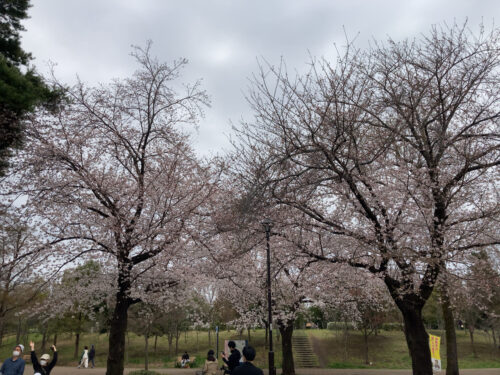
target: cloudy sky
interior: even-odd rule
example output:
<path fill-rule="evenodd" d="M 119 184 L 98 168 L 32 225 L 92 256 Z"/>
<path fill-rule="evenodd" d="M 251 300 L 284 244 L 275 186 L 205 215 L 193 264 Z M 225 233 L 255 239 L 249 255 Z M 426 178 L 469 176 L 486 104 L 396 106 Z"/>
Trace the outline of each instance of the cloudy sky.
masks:
<path fill-rule="evenodd" d="M 129 55 L 131 45 L 144 45 L 149 38 L 153 41 L 153 53 L 166 62 L 181 57 L 189 58 L 190 63 L 183 78 L 188 82 L 201 77 L 213 101 L 195 136 L 195 149 L 202 155 L 214 154 L 229 148 L 228 137 L 231 132 L 230 122 L 237 123 L 243 118 L 250 119 L 252 115 L 244 98 L 249 78 L 257 69 L 256 58 L 263 58 L 272 63 L 278 63 L 282 56 L 289 67 L 301 71 L 311 56 L 334 56 L 334 44 L 342 45 L 345 40 L 344 28 L 349 38 L 358 35 L 357 46 L 365 46 L 371 39 L 384 40 L 389 36 L 397 40 L 415 36 L 428 30 L 432 24 L 467 20 L 475 31 L 481 21 L 491 27 L 495 18 L 500 21 L 500 0 L 242 0 L 32 0 L 31 17 L 25 24 L 27 31 L 23 36 L 23 46 L 35 56 L 35 63 L 40 71 L 46 71 L 48 60 L 57 63 L 56 72 L 59 78 L 68 83 L 74 82 L 76 75 L 88 83 L 106 82 L 115 77 L 125 77 L 135 70 L 134 61 Z"/>

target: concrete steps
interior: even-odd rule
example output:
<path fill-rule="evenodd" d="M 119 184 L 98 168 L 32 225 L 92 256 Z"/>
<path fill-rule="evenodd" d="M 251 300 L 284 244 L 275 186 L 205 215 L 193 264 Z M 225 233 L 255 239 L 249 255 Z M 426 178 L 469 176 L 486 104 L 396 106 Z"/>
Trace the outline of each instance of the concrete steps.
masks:
<path fill-rule="evenodd" d="M 310 341 L 307 335 L 303 333 L 294 333 L 292 338 L 292 342 L 294 354 L 294 360 L 296 368 L 315 368 L 319 367 L 319 363 L 318 358 L 314 352 Z"/>

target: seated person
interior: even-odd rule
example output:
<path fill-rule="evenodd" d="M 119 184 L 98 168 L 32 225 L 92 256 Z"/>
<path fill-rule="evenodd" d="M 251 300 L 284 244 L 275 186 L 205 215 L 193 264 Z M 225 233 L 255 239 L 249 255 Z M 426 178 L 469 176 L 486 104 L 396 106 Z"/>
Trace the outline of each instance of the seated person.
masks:
<path fill-rule="evenodd" d="M 218 371 L 218 363 L 214 355 L 215 354 L 213 350 L 209 350 L 207 354 L 207 358 L 203 367 L 202 371 L 198 371 L 195 375 L 217 375 Z"/>
<path fill-rule="evenodd" d="M 186 352 L 185 351 L 181 358 L 181 367 L 183 368 L 187 367 L 187 366 L 190 361 L 189 356 L 190 355 Z"/>

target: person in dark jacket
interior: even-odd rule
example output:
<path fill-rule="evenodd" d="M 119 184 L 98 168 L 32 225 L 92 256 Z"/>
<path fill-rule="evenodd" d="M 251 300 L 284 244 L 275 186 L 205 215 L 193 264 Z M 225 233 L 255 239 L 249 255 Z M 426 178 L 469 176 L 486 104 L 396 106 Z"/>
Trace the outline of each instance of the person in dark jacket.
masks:
<path fill-rule="evenodd" d="M 89 353 L 89 361 L 91 364 L 91 368 L 94 368 L 95 366 L 95 348 L 93 344 L 92 343 Z"/>
<path fill-rule="evenodd" d="M 186 368 L 190 362 L 190 358 L 188 352 L 187 354 L 187 351 L 182 355 L 181 360 L 181 366 L 182 368 Z"/>
<path fill-rule="evenodd" d="M 256 352 L 254 348 L 250 346 L 245 346 L 243 349 L 243 364 L 237 367 L 233 370 L 232 375 L 263 375 L 263 370 L 255 366 L 252 362 L 255 358 Z"/>
<path fill-rule="evenodd" d="M 232 372 L 236 367 L 240 365 L 241 353 L 236 349 L 236 345 L 234 341 L 229 341 L 228 344 L 229 350 L 230 348 L 231 353 L 229 357 L 227 357 L 226 353 L 222 352 L 222 358 L 224 362 L 227 366 L 227 370 L 225 370 L 224 374 L 232 374 Z"/>
<path fill-rule="evenodd" d="M 13 357 L 9 358 L 4 361 L 0 370 L 0 374 L 5 375 L 23 375 L 25 366 L 25 361 L 21 357 L 22 353 L 24 349 L 23 345 L 19 344 L 13 349 Z"/>
<path fill-rule="evenodd" d="M 53 350 L 53 358 L 50 362 L 50 354 L 43 354 L 40 358 L 40 362 L 39 362 L 35 352 L 34 343 L 33 341 L 30 342 L 31 352 L 31 359 L 35 373 L 39 373 L 43 375 L 50 375 L 51 371 L 56 366 L 58 356 L 56 346 L 52 345 L 51 349 Z"/>

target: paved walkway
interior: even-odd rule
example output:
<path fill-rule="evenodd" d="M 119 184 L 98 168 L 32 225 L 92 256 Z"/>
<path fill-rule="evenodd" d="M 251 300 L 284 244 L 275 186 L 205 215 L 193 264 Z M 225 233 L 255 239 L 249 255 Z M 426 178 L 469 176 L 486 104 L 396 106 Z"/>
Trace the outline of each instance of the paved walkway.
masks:
<path fill-rule="evenodd" d="M 411 375 L 411 370 L 360 369 L 296 369 L 296 373 L 299 375 Z M 85 369 L 79 369 L 72 367 L 56 367 L 50 375 L 105 375 L 105 368 Z M 461 375 L 500 375 L 500 368 L 495 369 L 468 369 L 460 370 Z M 159 373 L 171 375 L 194 375 L 196 370 L 197 369 L 151 369 Z M 25 371 L 24 375 L 32 375 L 33 371 L 32 367 L 27 365 Z M 132 371 L 138 369 L 125 369 L 125 375 Z M 445 375 L 445 370 L 440 374 Z M 263 372 L 267 375 L 267 370 Z"/>

